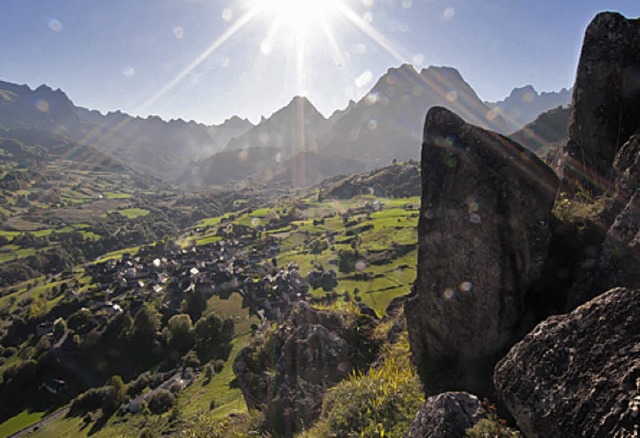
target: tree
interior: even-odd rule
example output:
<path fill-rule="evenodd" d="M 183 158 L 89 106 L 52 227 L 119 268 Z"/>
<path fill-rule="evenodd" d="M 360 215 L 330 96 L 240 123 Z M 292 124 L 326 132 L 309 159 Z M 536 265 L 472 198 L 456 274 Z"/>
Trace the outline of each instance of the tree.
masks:
<path fill-rule="evenodd" d="M 193 325 L 190 316 L 186 314 L 178 314 L 170 318 L 167 325 L 167 343 L 169 347 L 182 355 L 188 352 L 194 346 L 194 338 Z"/>
<path fill-rule="evenodd" d="M 131 329 L 131 337 L 134 342 L 144 345 L 150 345 L 153 341 L 160 326 L 160 315 L 156 309 L 146 304 L 140 308 L 134 317 L 133 325 Z"/>
<path fill-rule="evenodd" d="M 222 320 L 214 314 L 210 314 L 197 322 L 194 329 L 195 335 L 195 349 L 200 359 L 203 363 L 215 357 L 221 357 L 228 353 L 228 346 L 233 337 L 234 331 L 234 322 L 230 319 Z"/>
<path fill-rule="evenodd" d="M 197 288 L 186 295 L 186 305 L 185 312 L 188 313 L 192 321 L 198 321 L 207 307 L 207 299 L 203 291 Z"/>
<path fill-rule="evenodd" d="M 105 388 L 105 395 L 102 407 L 104 413 L 111 414 L 116 411 L 121 404 L 126 400 L 126 387 L 120 375 L 113 375 L 110 379 Z"/>
<path fill-rule="evenodd" d="M 63 318 L 59 318 L 55 320 L 53 328 L 54 338 L 56 339 L 60 339 L 64 334 L 67 330 L 67 325 Z"/>

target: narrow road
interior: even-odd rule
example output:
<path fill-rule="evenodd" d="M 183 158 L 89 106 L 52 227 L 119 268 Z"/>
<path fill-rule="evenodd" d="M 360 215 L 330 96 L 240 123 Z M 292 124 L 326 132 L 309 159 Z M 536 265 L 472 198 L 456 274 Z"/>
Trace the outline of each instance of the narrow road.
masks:
<path fill-rule="evenodd" d="M 55 412 L 35 423 L 9 436 L 9 438 L 17 438 L 26 436 L 42 428 L 55 419 L 65 415 L 70 411 L 68 407 Z"/>

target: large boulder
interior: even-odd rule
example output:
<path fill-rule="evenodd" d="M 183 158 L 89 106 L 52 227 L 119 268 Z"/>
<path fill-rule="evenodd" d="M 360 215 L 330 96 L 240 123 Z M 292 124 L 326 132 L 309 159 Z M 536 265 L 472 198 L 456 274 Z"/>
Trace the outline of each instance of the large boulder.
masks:
<path fill-rule="evenodd" d="M 573 93 L 572 113 L 569 124 L 569 140 L 565 146 L 562 166 L 563 174 L 563 190 L 572 193 L 585 189 L 597 195 L 610 190 L 616 175 L 612 166 L 616 153 L 637 129 L 640 118 L 640 20 L 629 20 L 617 13 L 603 12 L 596 16 L 586 30 Z"/>
<path fill-rule="evenodd" d="M 461 392 L 450 392 L 436 395 L 427 399 L 416 416 L 404 438 L 463 438 L 467 429 L 471 428 L 487 415 L 481 402 L 476 396 Z"/>
<path fill-rule="evenodd" d="M 611 437 L 636 436 L 640 422 L 640 290 L 617 288 L 604 294 L 566 315 L 552 317 L 540 324 L 508 353 L 495 367 L 494 383 L 499 396 L 527 437 Z"/>
<path fill-rule="evenodd" d="M 435 107 L 427 113 L 422 152 L 422 201 L 418 230 L 419 249 L 417 278 L 414 296 L 407 301 L 405 308 L 413 357 L 427 392 L 466 391 L 482 395 L 491 395 L 491 370 L 501 355 L 536 323 L 526 318 L 525 297 L 532 284 L 539 276 L 546 259 L 550 237 L 549 221 L 559 182 L 552 170 L 530 152 L 505 137 L 468 124 L 446 109 Z"/>
<path fill-rule="evenodd" d="M 374 358 L 377 351 L 377 345 L 368 337 L 376 323 L 375 319 L 363 312 L 349 322 L 338 314 L 315 309 L 305 302 L 300 302 L 291 308 L 281 326 L 273 332 L 262 333 L 252 344 L 239 352 L 232 368 L 248 407 L 264 411 L 268 430 L 276 436 L 289 437 L 311 424 L 320 414 L 324 391 L 346 377 L 350 376 L 353 370 L 366 368 Z"/>

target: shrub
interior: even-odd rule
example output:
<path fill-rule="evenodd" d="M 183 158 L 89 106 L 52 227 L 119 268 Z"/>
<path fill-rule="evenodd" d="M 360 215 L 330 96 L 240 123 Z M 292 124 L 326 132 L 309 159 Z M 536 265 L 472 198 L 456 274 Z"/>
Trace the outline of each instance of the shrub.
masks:
<path fill-rule="evenodd" d="M 175 382 L 170 385 L 169 390 L 171 393 L 175 394 L 179 393 L 182 389 L 182 385 L 180 383 L 176 382 Z"/>
<path fill-rule="evenodd" d="M 487 418 L 483 418 L 475 425 L 473 427 L 466 430 L 465 436 L 469 438 L 518 438 L 522 436 L 516 431 L 507 427 L 506 421 L 499 418 L 498 417 L 495 406 L 489 403 L 489 401 L 485 399 L 483 405 L 487 413 Z"/>
<path fill-rule="evenodd" d="M 339 383 L 325 394 L 321 417 L 314 427 L 302 436 L 307 438 L 331 436 L 365 436 L 370 437 L 393 436 L 402 436 L 407 429 L 424 400 L 420 383 L 415 371 L 409 361 L 409 348 L 406 331 L 395 345 L 385 347 L 382 363 L 365 374 L 356 373 L 349 379 Z"/>
<path fill-rule="evenodd" d="M 77 396 L 73 401 L 70 408 L 70 412 L 83 414 L 94 411 L 102 407 L 103 401 L 106 399 L 108 390 L 105 386 L 100 388 L 93 388 Z"/>
<path fill-rule="evenodd" d="M 197 355 L 194 351 L 190 351 L 190 352 L 186 354 L 183 358 L 183 363 L 185 367 L 189 367 L 196 368 L 200 367 L 201 363 Z"/>
<path fill-rule="evenodd" d="M 215 373 L 220 373 L 223 369 L 225 362 L 225 361 L 221 359 L 218 359 L 214 361 L 213 366 Z"/>
<path fill-rule="evenodd" d="M 182 435 L 196 438 L 232 438 L 268 436 L 264 428 L 264 416 L 258 411 L 252 411 L 248 413 L 231 416 L 227 416 L 222 419 L 213 418 L 210 414 L 202 412 L 194 417 L 187 418 L 181 425 L 181 431 Z"/>
<path fill-rule="evenodd" d="M 148 385 L 151 380 L 151 376 L 149 372 L 141 373 L 135 380 L 129 382 L 127 389 L 127 393 L 130 397 L 134 397 L 141 393 Z"/>
<path fill-rule="evenodd" d="M 163 413 L 167 411 L 173 406 L 175 402 L 175 398 L 174 394 L 167 390 L 163 389 L 158 389 L 149 399 L 149 408 L 153 414 L 159 414 Z"/>
<path fill-rule="evenodd" d="M 213 364 L 209 363 L 205 368 L 205 377 L 208 381 L 209 380 L 216 374 Z"/>

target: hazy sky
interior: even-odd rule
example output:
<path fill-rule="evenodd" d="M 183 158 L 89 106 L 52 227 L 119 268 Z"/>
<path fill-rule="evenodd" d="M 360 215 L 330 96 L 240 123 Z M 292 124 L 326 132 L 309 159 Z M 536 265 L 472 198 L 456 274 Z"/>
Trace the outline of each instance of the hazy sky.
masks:
<path fill-rule="evenodd" d="M 326 116 L 346 106 L 349 99 L 361 98 L 387 69 L 408 61 L 420 68 L 430 65 L 455 66 L 483 100 L 502 100 L 514 87 L 532 84 L 541 92 L 572 86 L 584 28 L 599 10 L 616 10 L 630 17 L 640 16 L 640 0 L 118 0 L 0 0 L 0 79 L 36 87 L 43 83 L 64 90 L 76 104 L 105 112 L 119 109 L 137 115 L 157 114 L 164 118 L 181 118 L 216 124 L 235 114 L 258 122 L 261 115 L 268 116 L 291 100 L 294 95 L 305 94 Z"/>

